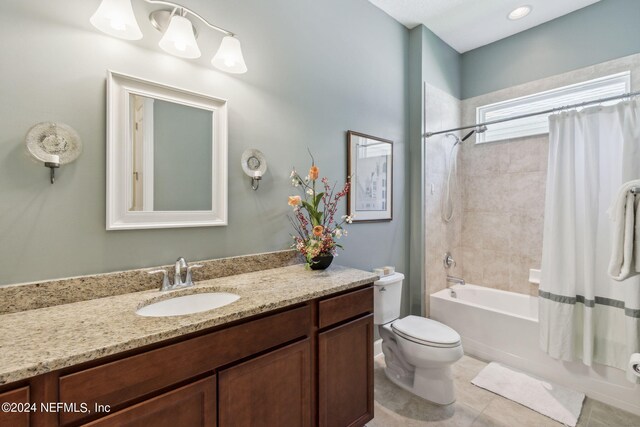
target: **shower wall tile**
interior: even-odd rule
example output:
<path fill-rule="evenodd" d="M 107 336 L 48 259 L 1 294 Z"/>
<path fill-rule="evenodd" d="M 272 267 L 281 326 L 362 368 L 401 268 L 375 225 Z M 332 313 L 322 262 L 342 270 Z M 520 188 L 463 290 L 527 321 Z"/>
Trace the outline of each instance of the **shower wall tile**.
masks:
<path fill-rule="evenodd" d="M 508 252 L 488 250 L 482 250 L 483 264 L 483 283 L 493 288 L 504 290 L 510 290 L 510 256 Z"/>
<path fill-rule="evenodd" d="M 510 244 L 511 253 L 514 255 L 527 255 L 532 258 L 537 259 L 541 259 L 542 250 L 543 226 L 544 219 L 542 215 L 535 216 L 524 214 L 511 214 L 509 222 L 509 230 L 508 237 Z"/>
<path fill-rule="evenodd" d="M 530 257 L 526 255 L 511 254 L 509 261 L 510 274 L 509 283 L 509 291 L 537 296 L 538 292 L 538 285 L 532 285 L 529 281 L 529 270 L 532 265 L 539 265 L 540 261 L 540 257 Z"/>
<path fill-rule="evenodd" d="M 545 165 L 544 170 L 546 170 L 548 147 L 548 135 L 524 139 L 520 139 L 514 140 L 506 144 L 507 159 L 506 168 L 502 171 L 508 173 L 536 172 L 542 170 L 542 165 Z"/>
<path fill-rule="evenodd" d="M 463 205 L 465 212 L 504 212 L 508 210 L 510 204 L 509 193 L 511 190 L 509 176 L 498 173 L 489 175 L 477 176 L 470 176 L 466 174 L 469 169 L 466 164 L 463 164 L 463 172 L 464 176 L 463 180 L 464 184 Z"/>
<path fill-rule="evenodd" d="M 425 189 L 424 196 L 425 204 L 424 208 L 425 216 L 425 293 L 425 314 L 429 316 L 429 295 L 446 288 L 446 274 L 463 277 L 463 256 L 461 252 L 462 222 L 463 207 L 462 202 L 462 174 L 461 169 L 462 162 L 458 156 L 458 172 L 457 179 L 458 185 L 454 187 L 452 192 L 453 204 L 453 216 L 450 222 L 443 221 L 441 214 L 441 206 L 448 174 L 449 155 L 454 142 L 453 138 L 439 135 L 428 139 L 425 145 Z M 458 127 L 461 123 L 461 101 L 434 87 L 427 86 L 426 119 L 426 129 L 441 129 Z M 442 261 L 445 252 L 450 252 L 456 262 L 456 266 L 448 270 L 444 269 Z"/>
<path fill-rule="evenodd" d="M 504 144 L 486 144 L 475 146 L 471 149 L 469 144 L 464 144 L 461 154 L 460 159 L 467 171 L 465 173 L 466 176 L 479 176 L 496 174 L 504 170 L 509 164 L 508 151 L 504 149 Z"/>
<path fill-rule="evenodd" d="M 500 179 L 504 177 L 508 179 L 509 191 L 502 196 L 508 201 L 507 211 L 511 213 L 528 214 L 532 216 L 544 216 L 544 203 L 546 183 L 546 176 L 543 172 L 537 171 L 538 172 L 519 173 L 515 173 L 503 175 Z"/>

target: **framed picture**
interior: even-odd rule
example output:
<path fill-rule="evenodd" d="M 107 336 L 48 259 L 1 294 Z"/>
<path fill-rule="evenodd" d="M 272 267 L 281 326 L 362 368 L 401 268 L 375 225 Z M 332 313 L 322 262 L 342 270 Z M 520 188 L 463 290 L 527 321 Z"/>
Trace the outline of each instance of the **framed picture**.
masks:
<path fill-rule="evenodd" d="M 393 157 L 393 142 L 388 140 L 348 130 L 348 174 L 351 178 L 351 190 L 348 194 L 348 214 L 352 216 L 354 222 L 392 221 Z"/>

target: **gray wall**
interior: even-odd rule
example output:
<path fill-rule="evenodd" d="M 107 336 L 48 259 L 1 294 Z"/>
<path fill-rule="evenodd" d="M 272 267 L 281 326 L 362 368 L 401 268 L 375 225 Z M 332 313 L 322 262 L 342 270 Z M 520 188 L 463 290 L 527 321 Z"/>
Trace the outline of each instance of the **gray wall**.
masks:
<path fill-rule="evenodd" d="M 423 80 L 429 84 L 450 94 L 459 99 L 462 97 L 462 70 L 461 55 L 426 27 L 422 25 L 419 27 L 421 32 L 422 52 L 422 70 Z"/>
<path fill-rule="evenodd" d="M 322 174 L 340 182 L 346 178 L 346 131 L 350 129 L 394 140 L 394 220 L 388 223 L 352 224 L 337 263 L 366 269 L 391 263 L 401 271 L 407 271 L 408 213 L 408 120 L 408 30 L 365 0 L 253 0 L 233 1 L 183 0 L 184 4 L 239 35 L 250 72 L 239 77 L 216 71 L 208 64 L 222 37 L 202 29 L 200 39 L 203 57 L 198 63 L 167 56 L 156 46 L 160 36 L 147 22 L 148 4 L 133 1 L 146 40 L 139 42 L 121 41 L 98 32 L 87 22 L 100 0 L 43 2 L 36 0 L 13 0 L 0 2 L 0 30 L 4 58 L 0 65 L 0 278 L 2 284 L 164 264 L 183 256 L 191 260 L 260 252 L 287 248 L 290 243 L 287 198 L 293 192 L 288 176 L 293 165 L 303 170 L 309 166 L 307 147 L 313 151 Z M 163 230 L 105 231 L 105 76 L 109 69 L 229 99 L 229 227 Z M 76 163 L 60 168 L 55 186 L 48 183 L 48 170 L 25 155 L 23 141 L 26 131 L 35 123 L 47 120 L 66 122 L 77 129 L 84 141 L 84 152 Z M 239 165 L 241 153 L 252 146 L 264 152 L 270 168 L 256 193 Z"/>
<path fill-rule="evenodd" d="M 209 111 L 158 100 L 153 103 L 154 129 L 154 211 L 210 210 L 212 207 L 212 113 Z"/>
<path fill-rule="evenodd" d="M 588 66 L 640 52 L 640 0 L 603 0 L 592 5 L 510 37 L 465 53 L 462 57 L 462 98 L 465 99 Z"/>

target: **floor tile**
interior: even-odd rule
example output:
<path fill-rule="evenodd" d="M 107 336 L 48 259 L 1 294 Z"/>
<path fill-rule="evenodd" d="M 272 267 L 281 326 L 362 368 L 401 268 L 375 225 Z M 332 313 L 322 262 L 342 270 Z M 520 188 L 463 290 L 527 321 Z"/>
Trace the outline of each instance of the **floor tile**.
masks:
<path fill-rule="evenodd" d="M 606 425 L 610 427 L 640 427 L 640 417 L 630 413 L 595 400 L 590 400 L 591 412 L 588 427 Z"/>
<path fill-rule="evenodd" d="M 454 404 L 442 406 L 424 400 L 397 386 L 388 379 L 384 372 L 384 356 L 379 356 L 374 361 L 375 401 L 375 419 L 368 423 L 367 427 L 531 427 L 558 427 L 563 425 L 526 407 L 493 393 L 470 384 L 470 382 L 488 363 L 466 355 L 453 366 L 453 372 L 457 399 Z M 576 427 L 640 427 L 640 417 L 612 407 L 604 403 L 587 398 Z"/>
<path fill-rule="evenodd" d="M 539 427 L 553 427 L 562 426 L 562 424 L 524 406 L 505 398 L 498 396 L 485 409 L 481 414 L 498 423 L 497 426 Z"/>

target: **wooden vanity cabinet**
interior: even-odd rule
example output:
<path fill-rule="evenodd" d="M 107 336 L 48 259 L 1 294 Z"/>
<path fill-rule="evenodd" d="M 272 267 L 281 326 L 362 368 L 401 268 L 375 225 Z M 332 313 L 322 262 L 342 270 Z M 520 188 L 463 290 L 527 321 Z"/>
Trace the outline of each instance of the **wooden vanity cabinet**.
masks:
<path fill-rule="evenodd" d="M 152 398 L 115 413 L 83 425 L 89 427 L 174 427 L 181 426 L 204 427 L 212 427 L 216 425 L 216 380 L 215 375 Z"/>
<path fill-rule="evenodd" d="M 0 402 L 60 402 L 70 405 L 86 405 L 90 411 L 61 411 L 57 413 L 34 413 L 0 414 L 0 426 L 127 427 L 247 427 L 251 426 L 280 427 L 333 427 L 362 426 L 373 417 L 373 363 L 372 356 L 373 334 L 373 288 L 369 285 L 351 290 L 211 330 L 153 345 L 150 349 L 133 350 L 124 354 L 45 374 L 31 379 L 27 387 L 10 389 L 11 385 L 1 388 Z M 96 412 L 97 407 L 109 409 Z"/>
<path fill-rule="evenodd" d="M 311 423 L 311 348 L 309 338 L 305 340 L 269 353 L 220 372 L 218 385 L 219 393 L 219 427 L 246 426 L 274 426 L 309 427 Z"/>
<path fill-rule="evenodd" d="M 361 290 L 335 297 L 319 302 L 320 325 L 328 327 L 318 334 L 318 425 L 322 427 L 345 426 L 361 426 L 373 418 L 373 345 L 373 288 L 366 288 Z"/>
<path fill-rule="evenodd" d="M 0 393 L 0 403 L 5 405 L 0 412 L 0 426 L 23 427 L 28 427 L 30 424 L 30 409 L 25 410 L 23 406 L 31 404 L 30 399 L 29 387 L 27 385 L 26 387 L 22 387 L 2 393 Z M 5 407 L 7 403 L 9 405 Z"/>

